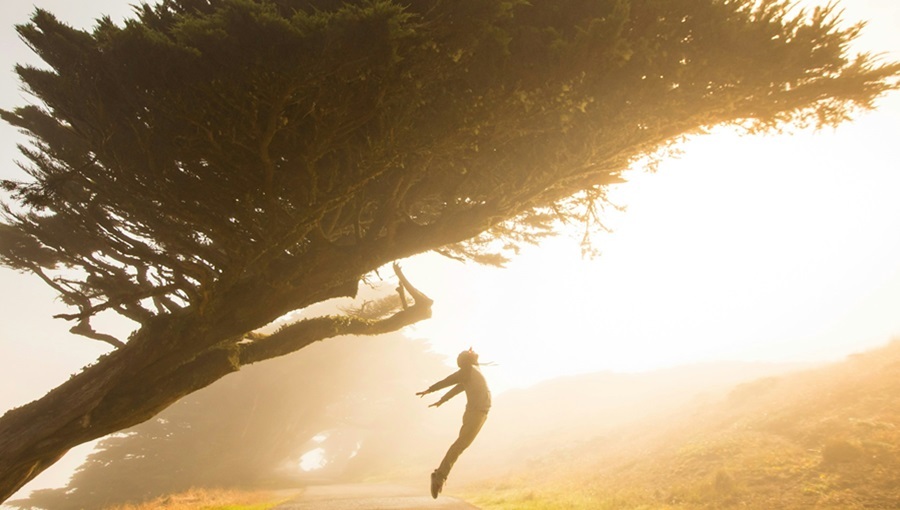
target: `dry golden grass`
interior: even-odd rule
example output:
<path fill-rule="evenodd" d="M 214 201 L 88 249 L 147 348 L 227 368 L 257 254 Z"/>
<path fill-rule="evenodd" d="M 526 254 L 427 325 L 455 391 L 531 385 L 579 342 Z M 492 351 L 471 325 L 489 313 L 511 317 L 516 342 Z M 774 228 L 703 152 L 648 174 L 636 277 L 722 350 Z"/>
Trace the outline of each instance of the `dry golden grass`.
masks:
<path fill-rule="evenodd" d="M 267 510 L 286 500 L 284 496 L 272 492 L 228 490 L 222 489 L 191 489 L 182 493 L 165 496 L 139 504 L 129 504 L 107 507 L 103 510 Z"/>
<path fill-rule="evenodd" d="M 900 353 L 900 339 L 883 348 L 853 356 L 841 363 L 741 385 L 723 399 L 703 403 L 667 417 L 642 423 L 534 458 L 503 479 L 482 481 L 467 488 L 468 500 L 486 510 L 709 510 L 744 509 L 897 510 L 900 499 Z"/>

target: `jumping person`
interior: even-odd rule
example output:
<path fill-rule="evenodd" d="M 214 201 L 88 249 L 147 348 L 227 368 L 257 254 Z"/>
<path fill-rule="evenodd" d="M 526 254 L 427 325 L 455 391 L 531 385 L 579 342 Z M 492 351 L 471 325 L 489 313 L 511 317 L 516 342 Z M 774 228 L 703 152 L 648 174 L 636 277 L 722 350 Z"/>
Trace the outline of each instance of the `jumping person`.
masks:
<path fill-rule="evenodd" d="M 443 388 L 454 386 L 430 407 L 438 407 L 463 391 L 466 393 L 467 403 L 458 437 L 456 441 L 451 445 L 439 467 L 431 475 L 431 496 L 436 499 L 441 491 L 451 469 L 460 455 L 473 441 L 481 429 L 486 420 L 488 412 L 491 406 L 491 395 L 485 379 L 478 367 L 478 354 L 471 349 L 460 353 L 457 358 L 457 363 L 459 370 L 423 391 L 416 393 L 420 397 Z"/>

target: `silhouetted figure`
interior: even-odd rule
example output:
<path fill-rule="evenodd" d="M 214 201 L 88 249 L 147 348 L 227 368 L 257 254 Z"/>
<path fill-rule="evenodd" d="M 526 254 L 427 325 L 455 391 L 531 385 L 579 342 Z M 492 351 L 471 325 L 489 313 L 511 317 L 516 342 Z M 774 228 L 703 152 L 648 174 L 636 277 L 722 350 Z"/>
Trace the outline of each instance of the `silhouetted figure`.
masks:
<path fill-rule="evenodd" d="M 465 391 L 467 399 L 466 409 L 463 416 L 462 425 L 457 440 L 451 445 L 439 467 L 431 475 L 431 494 L 434 499 L 441 491 L 449 473 L 459 456 L 473 441 L 481 429 L 486 420 L 491 404 L 491 395 L 485 379 L 478 367 L 478 355 L 471 348 L 458 354 L 457 363 L 460 369 L 446 378 L 432 385 L 427 389 L 415 394 L 421 397 L 427 394 L 452 385 L 453 387 L 436 402 L 428 407 L 438 407 L 463 391 Z"/>

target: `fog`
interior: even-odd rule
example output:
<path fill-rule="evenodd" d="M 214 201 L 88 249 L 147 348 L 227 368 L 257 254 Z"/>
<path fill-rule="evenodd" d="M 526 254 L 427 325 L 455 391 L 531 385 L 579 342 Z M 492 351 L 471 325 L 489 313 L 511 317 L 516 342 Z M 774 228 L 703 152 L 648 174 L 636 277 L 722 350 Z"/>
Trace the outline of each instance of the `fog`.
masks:
<path fill-rule="evenodd" d="M 29 500 L 9 503 L 50 509 L 93 508 L 184 491 L 192 487 L 230 487 L 269 489 L 352 482 L 389 482 L 422 487 L 457 434 L 466 401 L 463 395 L 438 408 L 427 408 L 440 394 L 418 398 L 413 394 L 453 371 L 446 358 L 431 352 L 426 342 L 395 335 L 377 340 L 345 338 L 314 345 L 303 352 L 244 370 L 188 397 L 146 423 L 102 440 L 65 489 L 35 491 Z M 716 421 L 708 419 L 709 409 L 746 402 L 772 389 L 774 379 L 795 377 L 786 374 L 810 372 L 811 366 L 735 362 L 696 365 L 639 374 L 599 373 L 565 377 L 496 395 L 485 428 L 455 466 L 447 486 L 456 490 L 485 490 L 486 485 L 553 467 L 577 470 L 584 463 L 602 462 L 606 456 L 627 457 L 698 418 L 689 428 L 700 430 Z M 482 371 L 490 382 L 492 366 L 483 366 Z M 894 344 L 889 356 L 897 357 L 899 347 Z M 888 360 L 882 353 L 873 357 Z"/>
<path fill-rule="evenodd" d="M 143 425 L 105 439 L 64 490 L 37 492 L 31 502 L 49 509 L 90 508 L 203 486 L 297 487 L 312 484 L 348 482 L 396 482 L 425 489 L 427 479 L 458 432 L 465 402 L 462 395 L 436 410 L 413 394 L 455 370 L 453 359 L 457 350 L 478 341 L 501 366 L 481 368 L 495 392 L 494 406 L 481 433 L 454 468 L 447 490 L 470 492 L 477 503 L 484 494 L 509 494 L 510 508 L 524 508 L 523 501 L 556 494 L 569 482 L 599 497 L 630 498 L 643 504 L 736 504 L 744 499 L 768 509 L 778 492 L 801 508 L 814 500 L 827 508 L 892 508 L 889 497 L 897 496 L 897 371 L 897 345 L 833 365 L 765 362 L 711 362 L 666 369 L 651 368 L 649 347 L 664 340 L 660 328 L 705 341 L 688 348 L 670 343 L 661 365 L 701 358 L 715 346 L 723 359 L 733 350 L 746 359 L 758 359 L 761 347 L 768 359 L 817 359 L 883 341 L 896 324 L 897 282 L 894 227 L 898 216 L 887 206 L 845 221 L 855 202 L 896 206 L 896 180 L 878 180 L 878 166 L 896 165 L 876 148 L 861 152 L 851 142 L 840 169 L 811 166 L 804 173 L 778 174 L 786 209 L 797 208 L 795 197 L 807 192 L 811 174 L 832 185 L 820 201 L 805 205 L 807 218 L 829 210 L 853 236 L 857 257 L 840 266 L 829 247 L 795 254 L 797 265 L 783 268 L 787 276 L 806 275 L 801 294 L 776 293 L 784 302 L 763 299 L 772 316 L 728 303 L 742 322 L 718 312 L 706 322 L 687 315 L 701 307 L 681 290 L 698 282 L 685 277 L 685 262 L 699 263 L 690 253 L 654 270 L 675 280 L 656 280 L 652 300 L 632 284 L 659 255 L 627 240 L 637 232 L 626 224 L 610 238 L 603 264 L 610 278 L 576 282 L 588 297 L 574 304 L 558 298 L 558 272 L 544 259 L 492 280 L 456 279 L 462 272 L 485 274 L 467 267 L 425 275 L 425 291 L 460 293 L 458 308 L 439 298 L 439 317 L 404 334 L 375 339 L 343 338 L 315 345 L 291 356 L 245 369 L 186 399 Z M 65 337 L 63 325 L 49 333 L 48 310 L 30 304 L 9 303 L 4 352 L 11 361 L 28 348 L 30 363 L 9 363 L 7 396 L 10 408 L 38 396 L 97 355 L 95 344 L 83 348 L 49 343 Z M 575 347 L 597 332 L 593 314 L 601 307 L 608 315 L 602 354 L 642 373 L 597 372 L 585 352 L 561 348 L 542 351 L 548 341 Z M 630 218 L 643 218 L 674 236 L 671 243 L 692 244 L 710 236 L 701 230 L 688 231 L 672 200 L 664 212 L 647 213 L 638 197 L 630 197 Z M 701 183 L 709 176 L 700 168 L 694 181 L 665 172 L 637 179 L 671 179 L 657 186 L 658 193 L 696 204 L 696 216 L 709 216 Z M 895 3 L 852 1 L 847 7 L 872 15 L 869 33 L 881 34 L 873 48 L 895 44 L 894 23 L 879 31 L 876 5 L 897 13 Z M 854 295 L 822 278 L 827 273 L 858 282 L 848 269 L 867 268 L 869 285 Z M 493 303 L 511 303 L 507 295 L 492 295 L 492 284 L 518 294 L 533 307 L 498 310 Z M 847 298 L 825 312 L 808 296 L 824 289 Z M 762 193 L 770 184 L 763 178 L 751 194 L 737 178 L 734 194 L 773 204 Z M 744 275 L 742 296 L 754 296 L 747 264 L 720 257 Z M 569 321 L 574 306 L 586 328 L 560 333 L 556 324 Z M 887 141 L 896 125 L 896 115 L 869 127 Z M 770 228 L 787 225 L 780 240 L 796 239 L 787 216 L 773 215 Z M 816 223 L 821 238 L 837 244 L 833 222 Z M 757 243 L 759 253 L 784 262 L 780 247 Z M 720 155 L 702 160 L 719 175 L 728 175 Z M 863 487 L 872 499 L 859 502 L 840 492 Z M 723 219 L 732 200 L 723 192 L 714 204 Z M 877 273 L 869 253 L 892 261 Z M 702 303 L 723 304 L 722 294 L 707 292 Z M 722 337 L 727 329 L 739 329 L 743 344 Z M 707 277 L 724 288 L 735 284 L 711 272 Z M 794 329 L 779 330 L 772 317 L 785 319 Z M 822 273 L 805 271 L 814 255 Z M 758 213 L 744 219 L 761 231 Z M 865 168 L 854 169 L 857 181 L 847 178 L 851 162 Z M 643 238 L 659 241 L 659 231 L 646 231 Z M 586 374 L 557 377 L 571 367 Z M 122 2 L 109 1 L 102 9 L 124 8 Z M 17 339 L 40 336 L 29 348 Z M 674 187 L 677 179 L 698 187 Z M 10 87 L 10 104 L 21 97 Z M 871 139 L 860 130 L 852 140 Z M 759 274 L 779 277 L 763 267 Z M 896 111 L 896 96 L 886 103 Z M 558 315 L 535 319 L 550 310 Z M 707 325 L 720 320 L 718 331 Z M 845 211 L 832 207 L 841 200 Z"/>

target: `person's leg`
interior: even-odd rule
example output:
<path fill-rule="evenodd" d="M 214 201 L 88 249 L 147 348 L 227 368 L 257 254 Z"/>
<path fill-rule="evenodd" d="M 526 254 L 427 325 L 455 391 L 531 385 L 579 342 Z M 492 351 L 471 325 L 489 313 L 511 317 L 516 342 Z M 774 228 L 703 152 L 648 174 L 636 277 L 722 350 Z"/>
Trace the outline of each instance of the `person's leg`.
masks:
<path fill-rule="evenodd" d="M 463 451 L 470 446 L 481 429 L 487 418 L 487 413 L 478 411 L 466 411 L 463 416 L 463 422 L 457 440 L 451 445 L 439 467 L 435 472 L 443 480 L 445 480 L 456 461 Z"/>

